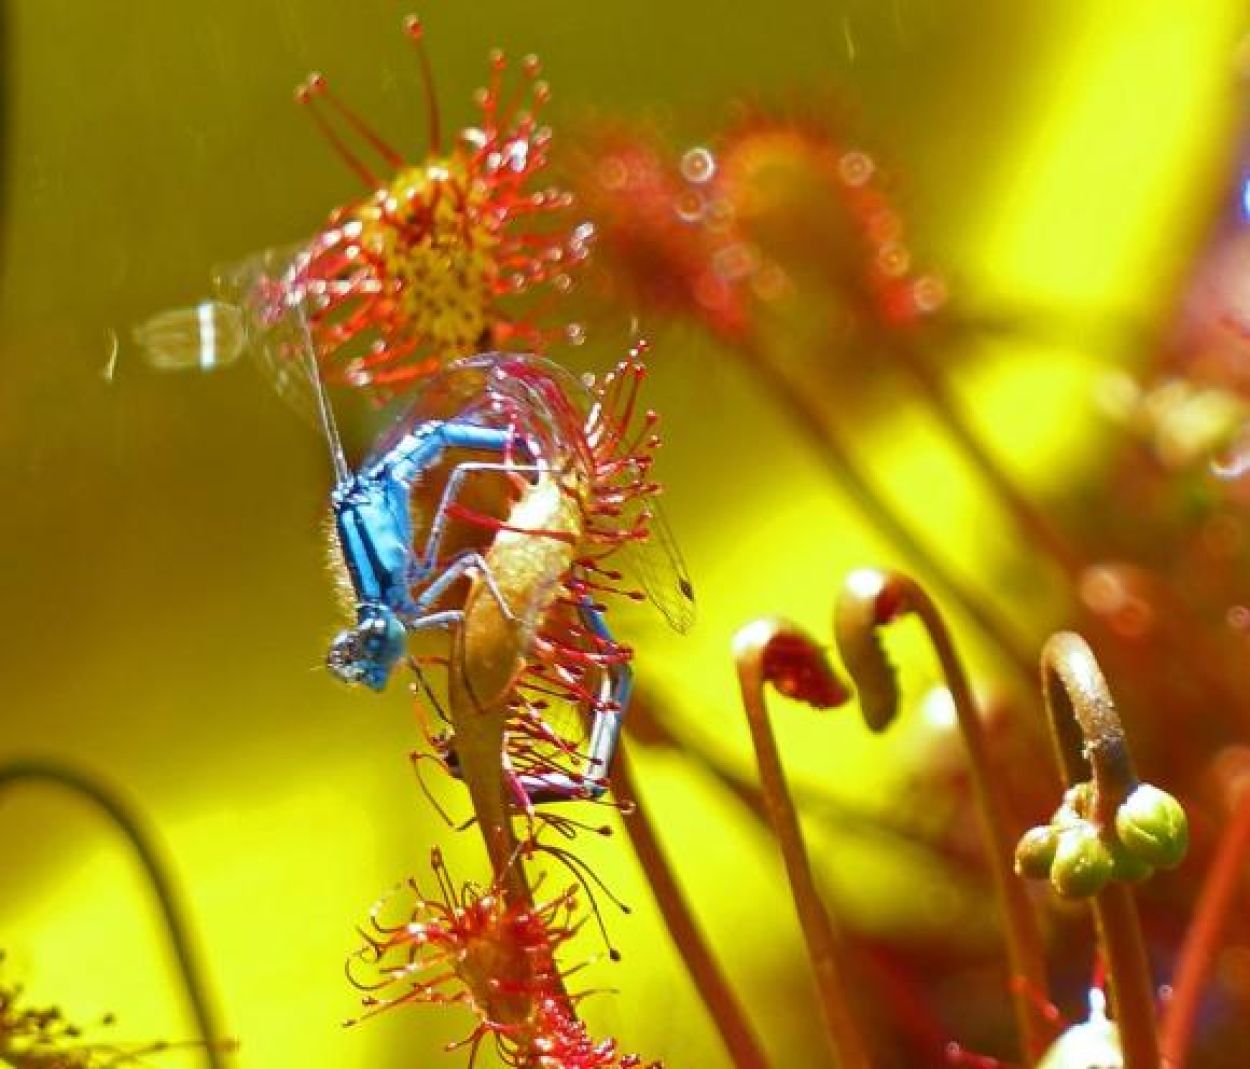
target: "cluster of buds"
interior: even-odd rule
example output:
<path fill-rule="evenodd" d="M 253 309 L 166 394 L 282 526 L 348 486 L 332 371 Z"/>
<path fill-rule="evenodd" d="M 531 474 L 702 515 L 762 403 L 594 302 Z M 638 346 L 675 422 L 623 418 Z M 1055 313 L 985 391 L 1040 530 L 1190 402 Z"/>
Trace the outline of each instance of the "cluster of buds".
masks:
<path fill-rule="evenodd" d="M 1099 820 L 1095 784 L 1087 780 L 1068 789 L 1050 821 L 1027 831 L 1017 845 L 1015 857 L 1016 872 L 1025 878 L 1048 879 L 1057 893 L 1066 898 L 1086 898 L 1099 892 L 1111 880 L 1134 884 L 1148 878 L 1158 869 L 1172 869 L 1183 860 L 1188 846 L 1188 826 L 1184 810 L 1174 796 L 1148 783 L 1138 783 L 1115 809 L 1113 822 Z"/>
<path fill-rule="evenodd" d="M 24 988 L 3 980 L 0 984 L 0 1066 L 22 1069 L 113 1069 L 120 1066 L 138 1064 L 145 1056 L 174 1048 L 172 1043 L 161 1042 L 146 1044 L 119 1044 L 88 1039 L 89 1030 L 74 1023 L 57 1007 L 32 1007 L 24 1004 Z M 114 1022 L 109 1014 L 98 1023 L 105 1028 Z"/>

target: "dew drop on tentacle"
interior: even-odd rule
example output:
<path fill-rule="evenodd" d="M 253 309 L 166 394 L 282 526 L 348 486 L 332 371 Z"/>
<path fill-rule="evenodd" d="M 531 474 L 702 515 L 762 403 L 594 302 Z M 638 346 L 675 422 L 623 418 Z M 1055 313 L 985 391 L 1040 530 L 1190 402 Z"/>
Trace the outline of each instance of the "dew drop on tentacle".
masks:
<path fill-rule="evenodd" d="M 683 192 L 674 199 L 674 210 L 679 219 L 687 223 L 696 223 L 703 217 L 706 204 L 704 196 L 698 191 L 692 189 Z"/>
<path fill-rule="evenodd" d="M 1216 478 L 1230 482 L 1241 478 L 1250 472 L 1250 429 L 1243 428 L 1229 445 L 1212 458 L 1209 465 L 1212 473 Z"/>
<path fill-rule="evenodd" d="M 924 275 L 915 280 L 911 288 L 911 301 L 917 313 L 924 315 L 934 313 L 944 306 L 947 300 L 947 289 L 943 280 L 935 275 Z"/>
<path fill-rule="evenodd" d="M 875 167 L 871 157 L 864 152 L 855 150 L 844 153 L 838 163 L 838 174 L 849 187 L 862 187 L 870 181 L 874 173 Z"/>
<path fill-rule="evenodd" d="M 1242 637 L 1250 636 L 1250 607 L 1238 604 L 1232 606 L 1226 611 L 1225 618 L 1228 627 Z"/>
<path fill-rule="evenodd" d="M 682 176 L 691 183 L 701 184 L 710 181 L 716 173 L 716 162 L 715 157 L 710 150 L 701 146 L 697 146 L 688 150 L 682 157 L 679 165 Z"/>

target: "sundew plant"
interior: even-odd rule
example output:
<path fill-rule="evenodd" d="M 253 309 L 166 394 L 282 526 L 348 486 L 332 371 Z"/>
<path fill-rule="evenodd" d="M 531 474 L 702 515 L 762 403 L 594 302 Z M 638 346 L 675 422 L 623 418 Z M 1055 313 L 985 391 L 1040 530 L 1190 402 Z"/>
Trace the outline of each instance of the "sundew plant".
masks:
<path fill-rule="evenodd" d="M 1 341 L 6 360 L 5 702 L 0 717 L 0 1066 L 393 1066 L 547 1069 L 810 1066 L 1131 1069 L 1239 1066 L 1250 1037 L 1250 674 L 1250 282 L 1245 13 L 1234 5 L 853 4 L 745 9 L 532 5 L 420 10 L 299 0 L 105 13 L 54 0 L 6 22 Z"/>

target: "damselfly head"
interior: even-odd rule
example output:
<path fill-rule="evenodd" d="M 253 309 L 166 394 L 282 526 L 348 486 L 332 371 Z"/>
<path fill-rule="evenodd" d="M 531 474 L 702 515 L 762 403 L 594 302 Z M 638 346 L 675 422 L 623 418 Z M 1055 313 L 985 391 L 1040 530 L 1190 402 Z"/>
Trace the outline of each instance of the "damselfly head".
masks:
<path fill-rule="evenodd" d="M 378 692 L 384 690 L 394 665 L 405 653 L 405 631 L 403 625 L 390 609 L 380 605 L 367 605 L 360 608 L 358 623 L 352 628 L 341 631 L 333 641 L 326 655 L 326 666 L 333 675 L 341 681 L 350 685 L 362 684 Z"/>

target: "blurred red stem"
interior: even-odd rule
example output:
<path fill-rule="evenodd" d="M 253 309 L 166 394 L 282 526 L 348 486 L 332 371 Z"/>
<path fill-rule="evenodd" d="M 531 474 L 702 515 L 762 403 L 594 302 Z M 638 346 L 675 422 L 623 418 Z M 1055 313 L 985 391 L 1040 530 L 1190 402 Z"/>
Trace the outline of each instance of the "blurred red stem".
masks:
<path fill-rule="evenodd" d="M 497 887 L 510 907 L 519 911 L 534 912 L 533 894 L 523 865 L 524 847 L 517 839 L 505 786 L 503 763 L 504 741 L 504 707 L 482 709 L 474 698 L 463 674 L 452 671 L 449 678 L 448 703 L 456 737 L 457 755 L 491 867 L 493 885 Z M 569 1003 L 562 974 L 552 963 L 536 963 L 534 968 L 550 974 L 552 995 Z"/>
<path fill-rule="evenodd" d="M 1053 635 L 1044 646 L 1041 659 L 1042 687 L 1057 760 L 1066 787 L 1070 788 L 1092 775 L 1095 819 L 1103 826 L 1114 826 L 1115 811 L 1137 782 L 1127 742 L 1107 684 L 1089 645 L 1076 633 L 1063 632 Z M 1155 1069 L 1160 1065 L 1152 980 L 1132 891 L 1114 880 L 1093 898 L 1092 909 L 1106 964 L 1110 991 L 1124 1056 L 1124 1069 Z"/>
<path fill-rule="evenodd" d="M 764 697 L 765 676 L 762 656 L 769 642 L 780 632 L 775 624 L 770 633 L 753 635 L 752 642 L 735 647 L 735 656 L 742 697 L 771 824 L 782 854 L 794 902 L 815 977 L 828 1036 L 839 1069 L 867 1069 L 871 1064 L 868 1048 L 856 1022 L 846 978 L 841 940 L 816 890 L 798 818 L 780 760 Z"/>
<path fill-rule="evenodd" d="M 225 1069 L 233 1062 L 227 1055 L 234 1047 L 223 1040 L 224 1035 L 186 913 L 186 908 L 172 873 L 172 869 L 155 836 L 138 813 L 110 786 L 86 772 L 51 760 L 31 759 L 12 759 L 0 765 L 0 791 L 7 785 L 25 782 L 45 782 L 67 790 L 90 802 L 105 815 L 130 845 L 155 897 L 203 1046 L 204 1061 L 212 1069 Z"/>
<path fill-rule="evenodd" d="M 921 586 L 905 575 L 891 573 L 879 598 L 897 606 L 895 613 L 911 612 L 920 619 L 937 657 L 956 711 L 957 720 L 967 753 L 982 838 L 1005 930 L 1016 1022 L 1022 1045 L 1031 1062 L 1041 1057 L 1051 1039 L 1035 1011 L 1034 993 L 1048 991 L 1047 974 L 1040 933 L 1023 883 L 1013 874 L 1014 842 L 1003 822 L 1009 810 L 1004 789 L 991 759 L 982 719 L 977 709 L 967 676 L 939 611 Z"/>
<path fill-rule="evenodd" d="M 1243 790 L 1227 827 L 1216 848 L 1213 862 L 1204 882 L 1193 916 L 1180 950 L 1172 986 L 1173 994 L 1164 1016 L 1160 1042 L 1164 1065 L 1171 1069 L 1184 1069 L 1200 999 L 1211 970 L 1228 917 L 1240 875 L 1250 851 L 1250 790 Z"/>
<path fill-rule="evenodd" d="M 739 344 L 746 364 L 757 381 L 812 446 L 824 467 L 869 523 L 902 553 L 909 563 L 950 599 L 1031 688 L 1033 680 L 1033 664 L 1027 646 L 1014 627 L 929 551 L 909 526 L 900 518 L 862 470 L 829 421 L 819 412 L 812 390 L 802 390 L 766 354 L 763 346 L 748 341 Z"/>
<path fill-rule="evenodd" d="M 1024 495 L 1015 481 L 989 451 L 979 436 L 973 431 L 961 406 L 926 354 L 912 337 L 899 336 L 892 342 L 891 351 L 912 375 L 926 404 L 949 437 L 964 455 L 1031 545 L 1052 559 L 1074 584 L 1086 566 L 1080 554 L 1040 510 Z"/>
<path fill-rule="evenodd" d="M 629 755 L 623 746 L 616 757 L 612 778 L 613 789 L 619 801 L 625 804 L 624 825 L 670 935 L 704 1004 L 717 1026 L 727 1053 L 736 1069 L 768 1069 L 769 1064 L 739 1001 L 734 994 L 701 933 L 687 901 L 665 856 L 648 813 L 639 796 Z"/>

